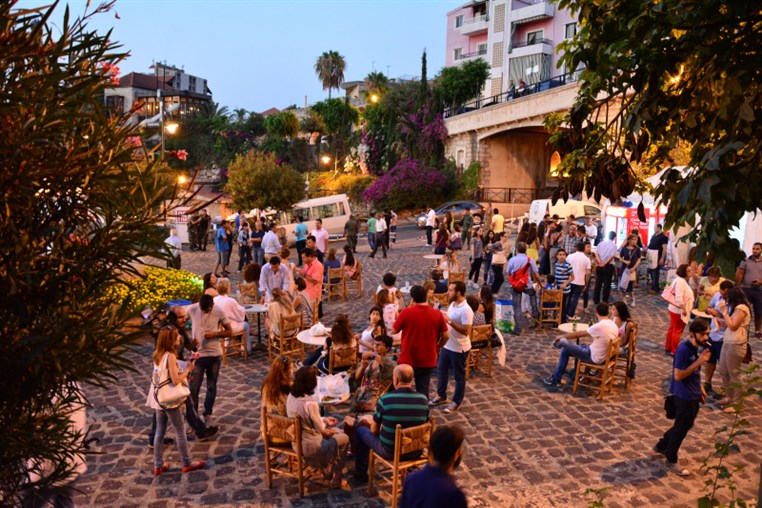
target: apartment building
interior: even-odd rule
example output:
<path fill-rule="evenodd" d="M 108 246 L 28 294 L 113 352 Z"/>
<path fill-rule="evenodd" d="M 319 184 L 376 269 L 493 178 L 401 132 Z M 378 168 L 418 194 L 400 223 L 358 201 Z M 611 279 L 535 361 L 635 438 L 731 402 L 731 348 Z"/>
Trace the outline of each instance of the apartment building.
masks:
<path fill-rule="evenodd" d="M 522 81 L 528 86 L 563 75 L 568 71 L 557 66 L 560 55 L 556 52 L 558 44 L 574 35 L 578 25 L 569 11 L 557 7 L 556 2 L 549 0 L 473 0 L 447 13 L 446 66 L 454 66 L 475 58 L 483 59 L 490 64 L 490 77 L 483 92 L 484 97 L 491 97 L 509 91 L 511 81 L 519 88 Z"/>

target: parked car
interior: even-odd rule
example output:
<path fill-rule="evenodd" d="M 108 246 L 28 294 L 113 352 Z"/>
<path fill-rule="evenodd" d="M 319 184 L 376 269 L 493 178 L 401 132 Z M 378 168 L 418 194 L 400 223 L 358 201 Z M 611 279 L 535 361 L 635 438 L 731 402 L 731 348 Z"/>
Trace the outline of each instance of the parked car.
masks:
<path fill-rule="evenodd" d="M 446 203 L 435 209 L 437 221 L 437 224 L 444 219 L 445 213 L 450 211 L 456 224 L 461 224 L 464 213 L 466 209 L 470 209 L 473 215 L 479 217 L 479 221 L 483 219 L 486 209 L 480 203 L 472 201 L 452 201 Z M 417 217 L 416 221 L 419 228 L 425 228 L 427 214 L 423 213 Z"/>

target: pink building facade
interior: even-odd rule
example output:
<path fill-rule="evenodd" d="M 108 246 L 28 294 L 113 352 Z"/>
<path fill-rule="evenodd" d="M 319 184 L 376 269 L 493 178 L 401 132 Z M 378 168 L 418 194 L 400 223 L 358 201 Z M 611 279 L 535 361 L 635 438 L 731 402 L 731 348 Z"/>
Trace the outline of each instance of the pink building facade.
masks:
<path fill-rule="evenodd" d="M 483 91 L 484 98 L 510 91 L 512 82 L 519 89 L 522 80 L 527 86 L 565 74 L 570 70 L 557 67 L 560 56 L 556 51 L 558 44 L 573 36 L 577 29 L 576 21 L 568 10 L 558 9 L 555 2 L 546 0 L 474 0 L 447 13 L 446 66 L 459 65 L 471 59 L 482 58 L 490 65 L 490 76 Z"/>

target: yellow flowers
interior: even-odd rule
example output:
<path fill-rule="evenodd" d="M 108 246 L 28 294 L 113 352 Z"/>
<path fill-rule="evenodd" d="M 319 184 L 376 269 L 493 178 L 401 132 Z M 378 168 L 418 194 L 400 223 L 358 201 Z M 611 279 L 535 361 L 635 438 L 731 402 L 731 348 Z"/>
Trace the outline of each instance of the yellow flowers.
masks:
<path fill-rule="evenodd" d="M 161 268 L 150 266 L 145 266 L 145 277 L 114 285 L 106 289 L 101 297 L 104 303 L 117 305 L 126 304 L 131 312 L 138 312 L 148 306 L 154 309 L 159 308 L 169 301 L 177 299 L 193 300 L 201 295 L 203 290 L 203 281 L 196 275 L 188 271 Z"/>

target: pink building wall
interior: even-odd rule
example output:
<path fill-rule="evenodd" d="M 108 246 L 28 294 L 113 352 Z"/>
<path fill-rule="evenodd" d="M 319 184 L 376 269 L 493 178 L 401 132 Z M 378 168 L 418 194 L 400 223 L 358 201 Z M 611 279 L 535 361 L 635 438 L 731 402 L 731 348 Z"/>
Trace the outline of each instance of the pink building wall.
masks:
<path fill-rule="evenodd" d="M 551 40 L 555 48 L 565 40 L 565 28 L 567 24 L 572 23 L 576 21 L 568 10 L 562 10 L 556 9 L 555 17 L 551 18 L 518 25 L 513 38 L 513 44 L 522 43 L 526 41 L 527 33 L 539 30 L 543 30 L 543 38 Z M 557 67 L 558 61 L 563 52 L 554 52 L 551 70 L 551 78 L 565 73 Z"/>
<path fill-rule="evenodd" d="M 457 48 L 463 48 L 463 53 L 469 53 L 465 48 L 469 47 L 469 41 L 470 37 L 462 35 L 459 30 L 455 25 L 456 16 L 463 15 L 466 19 L 470 17 L 471 9 L 460 7 L 450 11 L 447 15 L 446 46 L 446 55 L 445 66 L 452 66 L 456 65 L 454 58 L 454 50 Z M 481 36 L 486 42 L 486 34 Z"/>

